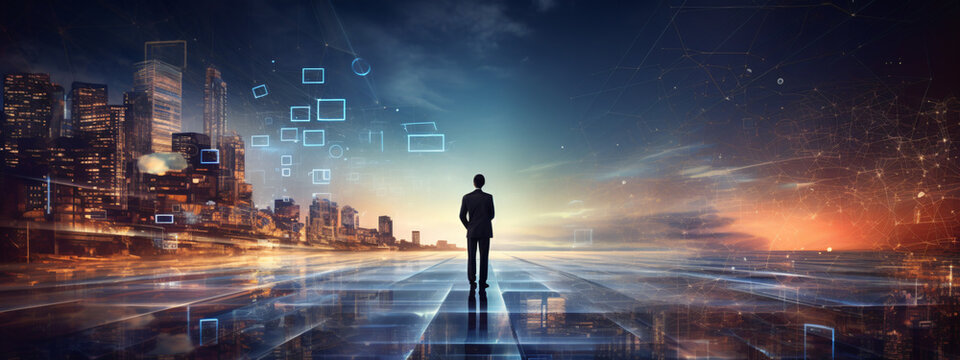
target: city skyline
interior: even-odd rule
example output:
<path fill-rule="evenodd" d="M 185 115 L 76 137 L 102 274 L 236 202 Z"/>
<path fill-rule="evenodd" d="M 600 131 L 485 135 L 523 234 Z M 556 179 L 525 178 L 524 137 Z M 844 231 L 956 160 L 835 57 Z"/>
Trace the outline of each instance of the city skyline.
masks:
<path fill-rule="evenodd" d="M 383 213 L 396 214 L 398 232 L 420 228 L 428 236 L 464 243 L 456 217 L 458 199 L 469 190 L 472 174 L 484 173 L 503 210 L 493 248 L 570 248 L 577 230 L 593 230 L 594 247 L 671 247 L 678 235 L 694 249 L 715 246 L 776 250 L 896 248 L 904 219 L 940 205 L 932 200 L 953 198 L 953 140 L 942 141 L 948 117 L 936 110 L 949 107 L 958 77 L 950 40 L 937 35 L 953 29 L 939 14 L 940 2 L 918 6 L 880 4 L 833 11 L 816 7 L 817 20 L 799 21 L 789 9 L 761 8 L 777 22 L 763 22 L 745 7 L 677 11 L 647 3 L 597 7 L 575 4 L 470 4 L 471 11 L 450 13 L 451 6 L 380 4 L 376 13 L 392 14 L 387 22 L 357 4 L 333 2 L 294 6 L 243 4 L 225 11 L 212 4 L 181 4 L 175 8 L 118 8 L 126 17 L 84 8 L 89 20 L 128 30 L 117 37 L 100 28 L 66 26 L 71 35 L 66 53 L 54 28 L 65 25 L 49 19 L 10 28 L 23 38 L 37 39 L 28 47 L 12 44 L 0 62 L 4 68 L 34 69 L 64 80 L 98 82 L 120 90 L 132 85 L 125 69 L 144 58 L 143 43 L 182 38 L 188 51 L 183 76 L 182 131 L 202 132 L 202 92 L 207 64 L 215 64 L 227 85 L 229 127 L 245 135 L 279 135 L 279 119 L 289 119 L 289 107 L 325 97 L 347 99 L 347 121 L 309 124 L 327 129 L 326 138 L 334 146 L 299 150 L 290 177 L 283 177 L 279 151 L 295 144 L 287 142 L 247 151 L 247 180 L 256 188 L 254 201 L 260 208 L 283 196 L 305 199 L 320 191 L 361 208 L 364 223 Z M 409 130 L 443 135 L 445 152 L 410 153 L 406 139 Z M 220 11 L 236 21 L 176 24 L 153 20 Z M 302 84 L 303 68 L 325 68 L 324 84 Z M 309 171 L 329 168 L 332 181 L 325 189 L 310 183 Z M 738 21 L 722 25 L 706 14 L 733 13 Z M 911 19 L 890 32 L 884 19 L 904 15 Z M 580 20 L 605 24 L 587 33 L 575 32 Z M 611 13 L 648 14 L 650 26 L 637 29 L 647 18 L 616 17 Z M 359 57 L 370 71 L 361 77 L 350 66 Z M 487 13 L 486 27 L 457 27 L 477 22 L 477 13 Z M 250 89 L 265 84 L 270 94 L 257 99 Z M 675 16 L 686 26 L 660 33 Z M 250 13 L 291 20 L 278 25 Z M 676 223 L 701 223 L 705 227 L 689 230 Z M 709 33 L 729 35 L 726 41 L 705 37 Z M 882 173 L 879 182 L 860 175 Z M 816 35 L 789 38 L 790 31 Z M 651 231 L 636 231 L 636 223 L 644 223 Z M 912 122 L 899 120 L 906 113 L 915 114 Z M 113 90 L 110 103 L 117 103 L 121 94 Z M 878 137 L 868 142 L 858 141 L 865 134 Z"/>
<path fill-rule="evenodd" d="M 243 136 L 227 135 L 225 106 L 227 89 L 218 70 L 209 65 L 204 83 L 204 128 L 208 133 L 183 132 L 164 115 L 159 118 L 154 113 L 171 101 L 151 95 L 153 85 L 139 85 L 125 92 L 122 106 L 108 104 L 109 87 L 104 84 L 73 82 L 69 94 L 64 95 L 62 89 L 48 74 L 16 73 L 4 76 L 5 99 L 4 118 L 23 130 L 4 137 L 8 155 L 4 159 L 9 171 L 34 167 L 48 168 L 42 179 L 26 180 L 23 186 L 28 197 L 32 197 L 25 210 L 37 209 L 52 219 L 72 218 L 70 224 L 82 222 L 137 226 L 138 220 L 167 225 L 166 213 L 177 213 L 169 223 L 195 223 L 190 212 L 180 213 L 205 201 L 209 205 L 222 201 L 229 205 L 239 205 L 253 193 L 244 189 L 245 183 Z M 285 196 L 264 209 L 275 214 L 278 227 L 287 227 L 293 244 L 352 242 L 372 245 L 399 244 L 392 236 L 393 222 L 388 215 L 380 215 L 375 229 L 361 229 L 359 213 L 347 204 L 337 213 L 337 202 L 331 202 L 336 218 L 331 227 L 333 234 L 311 234 L 314 207 L 321 198 L 312 196 L 311 212 L 302 216 L 293 199 Z M 63 143 L 73 139 L 93 150 L 71 147 L 77 161 L 70 173 L 56 172 L 67 168 L 54 162 L 54 158 L 63 158 L 66 150 L 55 149 L 52 158 L 26 158 L 19 154 L 22 140 Z M 135 76 L 143 84 L 154 82 L 144 68 L 173 69 L 160 60 L 150 60 L 149 64 L 137 63 Z M 175 194 L 177 185 L 166 180 L 172 173 L 182 173 L 191 180 L 193 189 L 181 196 Z M 132 196 L 140 206 L 154 193 L 158 195 L 155 216 L 129 209 Z M 154 170 L 153 158 L 164 158 L 165 154 L 178 154 L 186 164 L 178 168 L 169 167 L 178 160 L 166 159 L 160 163 L 161 170 Z M 74 187 L 66 195 L 56 196 L 65 187 Z M 414 231 L 415 245 L 420 246 L 418 231 Z M 146 131 L 158 123 L 163 130 Z M 447 241 L 440 239 L 438 248 L 444 248 Z M 143 176 L 158 175 L 145 182 Z M 170 131 L 170 142 L 162 137 Z M 156 146 L 168 151 L 151 151 Z M 303 227 L 308 231 L 304 236 L 299 232 Z M 227 222 L 238 223 L 227 215 Z M 65 201 L 70 207 L 58 206 Z M 212 133 L 219 141 L 214 143 Z"/>

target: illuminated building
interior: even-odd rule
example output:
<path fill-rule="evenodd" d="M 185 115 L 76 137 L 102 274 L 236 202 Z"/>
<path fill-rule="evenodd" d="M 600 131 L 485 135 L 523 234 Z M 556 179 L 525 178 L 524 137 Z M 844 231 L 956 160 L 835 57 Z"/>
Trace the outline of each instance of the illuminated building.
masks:
<path fill-rule="evenodd" d="M 220 159 L 220 169 L 218 182 L 221 201 L 228 204 L 235 205 L 241 202 L 242 185 L 245 180 L 245 175 L 244 164 L 245 160 L 244 145 L 243 139 L 238 135 L 229 135 L 221 138 L 218 146 Z"/>
<path fill-rule="evenodd" d="M 124 134 L 125 144 L 124 149 L 126 153 L 125 158 L 129 160 L 135 160 L 143 155 L 151 153 L 151 111 L 148 93 L 143 91 L 129 91 L 124 93 L 123 97 L 123 101 L 127 111 L 124 127 Z"/>
<path fill-rule="evenodd" d="M 307 233 L 308 241 L 317 241 L 323 243 L 331 243 L 335 241 L 339 226 L 339 217 L 338 204 L 327 199 L 314 198 L 310 206 L 307 221 Z"/>
<path fill-rule="evenodd" d="M 359 220 L 358 211 L 349 205 L 345 205 L 342 209 L 340 215 L 340 223 L 344 233 L 348 235 L 356 235 L 356 230 L 359 226 Z"/>
<path fill-rule="evenodd" d="M 392 245 L 397 241 L 393 235 L 393 221 L 389 216 L 383 215 L 378 218 L 378 231 L 380 238 L 380 242 L 384 244 Z"/>
<path fill-rule="evenodd" d="M 106 85 L 74 82 L 70 94 L 72 118 L 76 132 L 87 144 L 85 150 L 81 152 L 77 169 L 77 178 L 83 186 L 79 191 L 85 214 L 89 218 L 102 218 L 107 208 L 115 208 L 121 206 L 121 191 L 123 179 L 122 166 L 123 142 L 122 131 L 126 110 L 124 106 L 107 106 L 108 94 Z"/>
<path fill-rule="evenodd" d="M 191 167 L 195 168 L 199 166 L 201 162 L 200 151 L 211 148 L 211 139 L 207 134 L 188 132 L 182 132 L 180 133 L 174 133 L 172 137 L 172 151 L 180 153 Z"/>
<path fill-rule="evenodd" d="M 303 224 L 299 222 L 300 216 L 300 206 L 295 204 L 294 200 L 290 198 L 283 199 L 276 199 L 274 203 L 274 217 L 278 228 L 286 232 L 290 241 L 298 241 L 298 234 Z"/>
<path fill-rule="evenodd" d="M 378 229 L 380 234 L 384 236 L 393 236 L 393 224 L 392 219 L 388 216 L 385 215 L 378 218 Z"/>
<path fill-rule="evenodd" d="M 201 160 L 201 151 L 210 149 L 210 139 L 206 134 L 186 132 L 187 133 L 174 133 L 172 141 L 173 147 L 173 151 L 180 153 L 186 160 L 189 168 L 182 170 L 189 179 L 187 186 L 190 190 L 187 201 L 190 203 L 198 204 L 217 199 L 217 193 L 219 164 L 204 164 Z"/>
<path fill-rule="evenodd" d="M 48 137 L 53 109 L 53 88 L 48 74 L 32 73 L 6 74 L 3 85 L 3 111 L 4 119 L 1 132 L 5 166 L 16 167 L 20 162 L 21 139 L 40 138 Z"/>
<path fill-rule="evenodd" d="M 220 71 L 212 66 L 207 67 L 203 91 L 203 121 L 204 133 L 208 135 L 211 140 L 211 144 L 216 147 L 219 141 L 220 137 L 226 135 L 227 122 L 226 115 L 226 84 L 221 77 Z"/>
<path fill-rule="evenodd" d="M 50 93 L 51 101 L 51 119 L 49 129 L 49 138 L 54 139 L 67 136 L 72 136 L 73 128 L 73 124 L 66 121 L 65 117 L 66 109 L 66 96 L 65 89 L 61 86 L 56 84 L 52 84 Z"/>
<path fill-rule="evenodd" d="M 134 77 L 134 90 L 145 92 L 148 98 L 149 104 L 151 131 L 151 152 L 170 152 L 172 148 L 172 134 L 181 130 L 182 74 L 181 69 L 159 60 L 148 60 L 135 64 L 136 70 Z"/>

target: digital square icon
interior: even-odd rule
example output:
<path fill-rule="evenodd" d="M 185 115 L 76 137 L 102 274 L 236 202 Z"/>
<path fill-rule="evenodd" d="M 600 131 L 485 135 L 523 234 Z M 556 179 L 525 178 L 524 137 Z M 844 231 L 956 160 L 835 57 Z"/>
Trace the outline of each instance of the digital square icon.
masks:
<path fill-rule="evenodd" d="M 290 177 L 291 175 L 291 169 L 289 168 L 282 168 L 281 171 L 281 175 L 284 177 Z"/>
<path fill-rule="evenodd" d="M 302 68 L 302 84 L 324 84 L 325 80 L 325 68 Z"/>
<path fill-rule="evenodd" d="M 255 98 L 261 98 L 269 94 L 266 86 L 267 85 L 263 84 L 262 85 L 256 86 L 252 88 L 252 91 Z"/>
<path fill-rule="evenodd" d="M 293 162 L 293 158 L 292 155 L 281 155 L 281 166 L 292 166 Z"/>
<path fill-rule="evenodd" d="M 445 152 L 445 138 L 444 134 L 407 134 L 408 152 Z"/>
<path fill-rule="evenodd" d="M 346 112 L 345 99 L 317 99 L 317 121 L 345 121 L 346 117 Z"/>
<path fill-rule="evenodd" d="M 593 242 L 592 234 L 593 236 L 593 229 L 575 229 L 574 232 L 574 246 L 581 245 L 591 245 Z"/>
<path fill-rule="evenodd" d="M 303 146 L 308 147 L 317 147 L 325 145 L 325 130 L 302 130 L 303 138 Z"/>
<path fill-rule="evenodd" d="M 154 219 L 155 217 L 155 223 L 158 224 L 173 224 L 174 222 L 174 215 L 172 214 L 155 214 Z"/>
<path fill-rule="evenodd" d="M 269 135 L 255 135 L 251 136 L 251 147 L 265 147 L 269 146 Z"/>
<path fill-rule="evenodd" d="M 208 345 L 217 344 L 219 336 L 218 335 L 219 323 L 218 319 L 214 318 L 210 318 L 206 319 L 200 319 L 199 323 L 200 333 L 200 345 Z"/>
<path fill-rule="evenodd" d="M 219 149 L 200 149 L 200 164 L 219 164 Z"/>
<path fill-rule="evenodd" d="M 299 128 L 280 128 L 280 140 L 283 142 L 299 142 Z"/>
<path fill-rule="evenodd" d="M 310 122 L 310 106 L 290 106 L 290 122 Z"/>
<path fill-rule="evenodd" d="M 311 171 L 312 179 L 313 184 L 318 185 L 325 185 L 330 184 L 331 180 L 331 169 L 314 169 Z"/>

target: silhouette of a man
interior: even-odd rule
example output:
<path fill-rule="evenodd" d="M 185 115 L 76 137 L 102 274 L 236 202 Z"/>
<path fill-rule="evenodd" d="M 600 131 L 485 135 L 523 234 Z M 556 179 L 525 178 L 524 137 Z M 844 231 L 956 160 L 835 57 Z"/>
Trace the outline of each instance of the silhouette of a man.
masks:
<path fill-rule="evenodd" d="M 481 174 L 477 174 L 473 180 L 476 190 L 463 196 L 459 217 L 467 231 L 468 268 L 467 273 L 471 291 L 475 291 L 478 286 L 476 279 L 476 253 L 479 248 L 480 256 L 480 291 L 485 291 L 487 278 L 488 259 L 490 238 L 492 237 L 492 225 L 491 221 L 494 217 L 494 206 L 492 194 L 484 193 L 481 189 L 485 183 L 485 177 Z"/>

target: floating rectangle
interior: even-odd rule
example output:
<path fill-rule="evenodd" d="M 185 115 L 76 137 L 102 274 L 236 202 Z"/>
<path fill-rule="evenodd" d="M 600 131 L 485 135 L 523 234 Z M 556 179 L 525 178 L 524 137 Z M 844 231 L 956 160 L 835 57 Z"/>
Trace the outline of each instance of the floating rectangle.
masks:
<path fill-rule="evenodd" d="M 284 177 L 290 177 L 291 175 L 291 169 L 289 168 L 282 168 L 281 171 L 281 175 Z"/>
<path fill-rule="evenodd" d="M 324 84 L 325 80 L 325 68 L 302 68 L 302 84 Z"/>
<path fill-rule="evenodd" d="M 593 241 L 592 234 L 593 236 L 593 229 L 574 229 L 574 246 L 592 245 Z"/>
<path fill-rule="evenodd" d="M 268 90 L 265 84 L 261 84 L 263 85 L 256 86 L 252 88 L 252 91 L 255 98 L 261 98 L 267 95 L 268 95 Z"/>
<path fill-rule="evenodd" d="M 269 135 L 255 135 L 251 136 L 251 147 L 265 147 L 269 146 Z"/>
<path fill-rule="evenodd" d="M 218 342 L 219 334 L 218 336 L 219 323 L 218 319 L 214 318 L 210 318 L 208 319 L 200 319 L 199 323 L 200 333 L 200 345 L 206 345 L 217 344 Z"/>
<path fill-rule="evenodd" d="M 310 106 L 290 106 L 290 122 L 310 122 Z"/>
<path fill-rule="evenodd" d="M 317 121 L 345 121 L 346 113 L 345 99 L 317 99 Z"/>
<path fill-rule="evenodd" d="M 280 128 L 280 140 L 283 142 L 299 142 L 299 128 Z"/>
<path fill-rule="evenodd" d="M 325 145 L 325 130 L 302 130 L 303 138 L 303 146 L 308 147 L 317 147 Z"/>
<path fill-rule="evenodd" d="M 219 164 L 219 149 L 200 149 L 200 164 Z"/>
<path fill-rule="evenodd" d="M 408 134 L 407 137 L 408 152 L 445 152 L 445 134 Z"/>
<path fill-rule="evenodd" d="M 331 180 L 331 169 L 313 169 L 311 172 L 313 184 L 318 185 L 326 185 L 330 184 Z"/>
<path fill-rule="evenodd" d="M 405 123 L 401 124 L 403 127 L 405 132 L 409 134 L 429 134 L 436 133 L 438 129 L 435 122 L 414 122 L 410 123 Z"/>
<path fill-rule="evenodd" d="M 158 224 L 173 224 L 174 222 L 174 215 L 172 214 L 155 214 L 154 219 L 155 217 L 155 223 Z"/>
<path fill-rule="evenodd" d="M 293 162 L 292 155 L 281 155 L 281 166 L 291 166 Z"/>

